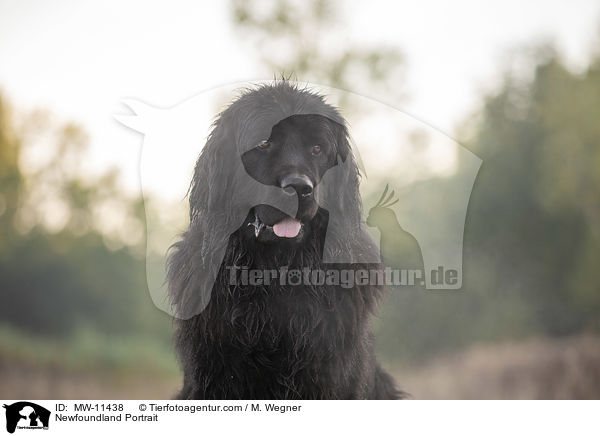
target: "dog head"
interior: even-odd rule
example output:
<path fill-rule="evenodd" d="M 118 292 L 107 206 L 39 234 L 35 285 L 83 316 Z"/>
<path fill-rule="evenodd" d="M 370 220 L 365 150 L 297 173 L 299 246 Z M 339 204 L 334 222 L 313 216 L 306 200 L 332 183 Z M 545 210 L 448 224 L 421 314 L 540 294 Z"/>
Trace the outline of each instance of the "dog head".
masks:
<path fill-rule="evenodd" d="M 241 227 L 243 233 L 260 243 L 294 244 L 303 241 L 310 232 L 313 221 L 319 211 L 319 203 L 335 201 L 343 210 L 344 217 L 355 222 L 356 229 L 360 220 L 360 203 L 358 197 L 358 170 L 353 160 L 345 124 L 337 110 L 325 102 L 320 95 L 296 87 L 285 81 L 246 92 L 220 114 L 198 161 L 190 194 L 191 221 L 208 214 L 220 217 L 214 228 L 240 228 L 238 221 L 228 224 L 228 220 L 241 216 L 246 217 Z M 326 186 L 319 184 L 327 171 L 350 158 L 344 178 Z M 266 187 L 276 188 L 296 202 L 297 209 L 279 207 L 283 200 Z"/>
<path fill-rule="evenodd" d="M 359 172 L 353 156 L 345 123 L 339 113 L 318 94 L 282 81 L 245 91 L 219 115 L 196 163 L 189 194 L 190 210 L 190 225 L 179 242 L 173 245 L 169 260 L 168 274 L 170 298 L 179 318 L 188 318 L 203 311 L 210 300 L 221 266 L 246 266 L 258 264 L 270 267 L 295 264 L 344 263 L 369 262 L 379 254 L 362 226 L 359 187 Z"/>

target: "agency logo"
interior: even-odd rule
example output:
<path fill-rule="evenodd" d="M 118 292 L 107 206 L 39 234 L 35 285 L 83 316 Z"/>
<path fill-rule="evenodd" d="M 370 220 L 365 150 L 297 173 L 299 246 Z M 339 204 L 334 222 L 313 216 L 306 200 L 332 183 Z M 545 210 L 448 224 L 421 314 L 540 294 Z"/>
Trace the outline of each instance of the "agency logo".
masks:
<path fill-rule="evenodd" d="M 25 401 L 21 401 L 8 405 L 4 404 L 6 419 L 6 429 L 8 433 L 14 433 L 16 429 L 41 429 L 48 430 L 49 422 L 51 412 L 45 408 L 35 403 Z"/>
<path fill-rule="evenodd" d="M 160 192 L 172 201 L 168 207 L 146 208 L 147 242 L 146 269 L 148 288 L 156 306 L 177 318 L 188 319 L 204 311 L 224 265 L 226 279 L 239 283 L 237 273 L 249 273 L 249 282 L 266 279 L 265 271 L 252 269 L 253 256 L 275 246 L 282 254 L 273 258 L 268 270 L 278 270 L 278 280 L 310 286 L 329 276 L 334 284 L 345 282 L 335 270 L 362 270 L 350 283 L 363 280 L 365 270 L 380 285 L 379 276 L 364 266 L 383 264 L 395 271 L 417 272 L 415 289 L 456 290 L 462 288 L 462 258 L 464 229 L 469 199 L 482 159 L 439 131 L 399 110 L 360 95 L 321 86 L 277 81 L 258 83 L 250 91 L 245 84 L 236 84 L 203 92 L 171 108 L 159 109 L 133 99 L 122 100 L 132 113 L 114 116 L 124 125 L 145 135 L 140 164 L 142 193 Z M 298 247 L 303 247 L 303 258 L 320 267 L 301 276 L 293 269 L 281 275 L 280 269 L 292 263 L 288 257 Z M 222 104 L 237 93 L 239 97 L 211 123 Z M 166 284 L 181 291 L 181 304 L 175 304 Z M 187 231 L 188 240 L 174 244 L 174 236 Z M 334 107 L 344 100 L 344 116 Z M 173 276 L 167 279 L 166 263 Z M 146 204 L 154 203 L 150 196 Z"/>

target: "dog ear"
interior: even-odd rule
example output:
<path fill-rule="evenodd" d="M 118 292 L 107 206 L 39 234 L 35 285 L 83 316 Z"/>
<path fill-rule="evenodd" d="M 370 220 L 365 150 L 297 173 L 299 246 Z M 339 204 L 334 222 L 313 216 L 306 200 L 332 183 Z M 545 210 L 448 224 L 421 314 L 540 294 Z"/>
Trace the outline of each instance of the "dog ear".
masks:
<path fill-rule="evenodd" d="M 232 172 L 232 152 L 234 145 L 232 136 L 227 126 L 231 124 L 228 119 L 228 114 L 223 113 L 215 124 L 196 163 L 189 193 L 190 215 L 190 222 L 194 221 L 202 211 L 217 211 L 224 207 L 227 200 L 226 194 L 228 187 L 224 184 L 228 179 L 227 174 Z"/>
<path fill-rule="evenodd" d="M 321 186 L 321 196 L 319 204 L 329 212 L 329 221 L 324 256 L 325 262 L 340 263 L 379 263 L 379 252 L 364 229 L 362 222 L 362 208 L 359 190 L 360 172 L 354 157 L 348 132 L 345 123 L 337 121 L 331 117 L 326 117 L 335 142 L 336 152 L 331 165 L 331 174 L 325 176 Z"/>
<path fill-rule="evenodd" d="M 327 121 L 328 126 L 331 131 L 335 142 L 336 156 L 333 163 L 335 165 L 337 162 L 338 155 L 344 163 L 347 157 L 350 152 L 350 146 L 347 129 L 343 122 L 339 122 L 329 117 L 325 117 Z"/>
<path fill-rule="evenodd" d="M 230 132 L 231 123 L 227 114 L 221 114 L 214 126 L 204 146 L 196 163 L 189 191 L 190 219 L 190 226 L 180 241 L 170 247 L 168 259 L 168 280 L 169 296 L 177 318 L 187 319 L 202 312 L 208 303 L 218 268 L 221 262 L 229 235 L 224 232 L 223 220 L 230 201 L 227 194 L 229 188 L 232 158 L 234 145 Z"/>

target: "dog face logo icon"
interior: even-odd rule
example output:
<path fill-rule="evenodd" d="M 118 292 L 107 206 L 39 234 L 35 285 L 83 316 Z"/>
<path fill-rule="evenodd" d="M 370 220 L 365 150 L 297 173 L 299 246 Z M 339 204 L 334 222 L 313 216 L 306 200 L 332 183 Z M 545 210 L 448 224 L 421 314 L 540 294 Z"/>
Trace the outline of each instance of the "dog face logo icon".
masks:
<path fill-rule="evenodd" d="M 8 405 L 4 405 L 6 417 L 6 430 L 10 433 L 14 433 L 16 429 L 48 429 L 50 416 L 51 412 L 43 407 L 31 402 L 21 401 Z"/>

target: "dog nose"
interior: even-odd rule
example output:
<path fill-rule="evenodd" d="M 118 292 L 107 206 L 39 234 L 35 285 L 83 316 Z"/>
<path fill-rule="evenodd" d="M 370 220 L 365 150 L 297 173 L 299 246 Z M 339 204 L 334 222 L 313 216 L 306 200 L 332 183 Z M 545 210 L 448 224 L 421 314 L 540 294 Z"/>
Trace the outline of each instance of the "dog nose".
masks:
<path fill-rule="evenodd" d="M 309 177 L 305 175 L 294 174 L 284 177 L 281 181 L 280 186 L 288 195 L 292 195 L 297 194 L 302 197 L 306 197 L 311 195 L 313 191 L 313 184 Z"/>

